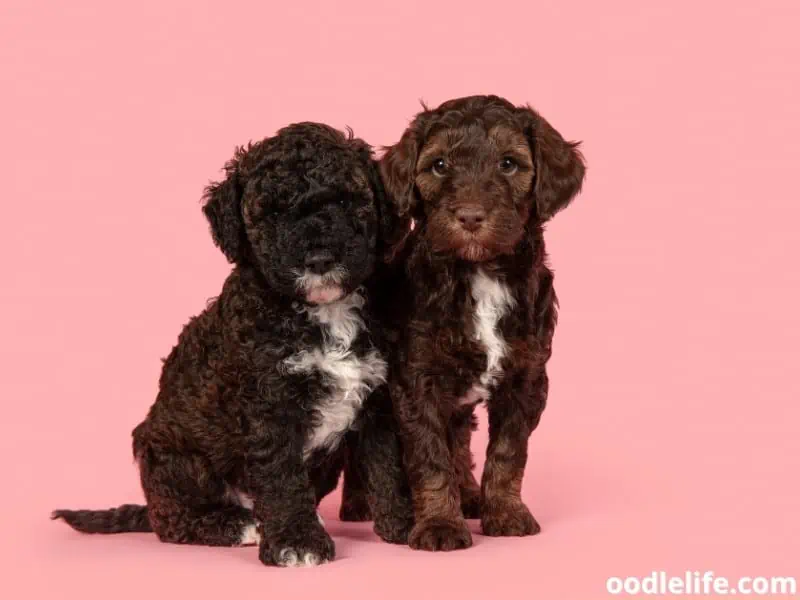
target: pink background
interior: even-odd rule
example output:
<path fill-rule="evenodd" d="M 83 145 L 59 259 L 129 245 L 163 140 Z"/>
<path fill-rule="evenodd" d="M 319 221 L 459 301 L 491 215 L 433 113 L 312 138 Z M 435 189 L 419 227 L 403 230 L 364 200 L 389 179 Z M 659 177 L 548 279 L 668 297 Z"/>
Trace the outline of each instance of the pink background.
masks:
<path fill-rule="evenodd" d="M 519 598 L 604 598 L 606 577 L 710 569 L 727 576 L 800 574 L 800 439 L 798 219 L 800 11 L 796 2 L 483 2 L 342 2 L 138 2 L 125 9 L 112 2 L 4 2 L 0 11 L 0 151 L 2 208 L 0 322 L 1 589 L 4 598 L 282 597 L 487 598 L 514 590 Z M 295 120 L 319 120 L 354 131 L 376 145 L 395 142 L 423 99 L 432 104 L 471 93 L 495 93 L 536 106 L 566 137 L 582 139 L 590 170 L 583 195 L 551 224 L 547 237 L 562 307 L 551 368 L 551 401 L 532 443 L 524 493 L 544 532 L 533 539 L 491 539 L 476 535 L 473 550 L 435 556 L 379 543 L 368 527 L 337 522 L 338 495 L 322 506 L 340 558 L 322 569 L 286 571 L 260 566 L 254 550 L 165 546 L 149 535 L 85 537 L 47 519 L 54 507 L 102 507 L 142 499 L 130 451 L 130 433 L 155 397 L 160 366 L 186 320 L 216 294 L 230 268 L 212 244 L 199 208 L 200 194 L 238 144 L 262 137 Z M 486 436 L 482 430 L 474 443 L 481 462 Z"/>

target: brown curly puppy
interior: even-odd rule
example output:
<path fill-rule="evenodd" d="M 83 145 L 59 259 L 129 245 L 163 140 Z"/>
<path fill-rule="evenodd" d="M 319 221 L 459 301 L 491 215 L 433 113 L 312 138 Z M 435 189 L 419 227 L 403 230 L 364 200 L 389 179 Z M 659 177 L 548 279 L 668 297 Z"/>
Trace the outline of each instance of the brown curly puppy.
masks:
<path fill-rule="evenodd" d="M 275 136 L 240 150 L 226 167 L 227 179 L 208 187 L 204 209 L 215 241 L 235 266 L 218 298 L 186 326 L 162 370 L 159 394 L 145 421 L 133 431 L 133 448 L 148 506 L 129 505 L 105 511 L 56 511 L 52 518 L 61 518 L 82 532 L 154 531 L 162 541 L 226 546 L 258 543 L 262 562 L 287 566 L 319 564 L 334 558 L 334 543 L 317 517 L 316 506 L 336 485 L 346 459 L 351 480 L 362 487 L 379 536 L 390 542 L 406 542 L 413 515 L 385 378 L 387 367 L 364 287 L 374 268 L 379 247 L 381 180 L 369 145 L 322 124 L 302 123 L 283 128 Z"/>
<path fill-rule="evenodd" d="M 581 188 L 585 167 L 576 143 L 567 142 L 538 113 L 495 96 L 475 96 L 450 101 L 418 114 L 397 145 L 390 147 L 381 162 L 382 175 L 402 230 L 412 219 L 416 225 L 398 255 L 400 267 L 386 274 L 376 301 L 385 311 L 384 319 L 394 337 L 390 359 L 390 388 L 403 439 L 405 465 L 412 489 L 416 523 L 409 537 L 410 546 L 431 551 L 469 547 L 472 541 L 463 516 L 480 518 L 485 535 L 530 535 L 540 528 L 520 497 L 529 439 L 545 406 L 548 384 L 545 366 L 551 354 L 551 341 L 556 321 L 556 297 L 544 245 L 543 224 L 571 201 Z M 475 481 L 469 443 L 474 424 L 474 406 L 484 400 L 488 409 L 490 438 L 481 487 Z"/>

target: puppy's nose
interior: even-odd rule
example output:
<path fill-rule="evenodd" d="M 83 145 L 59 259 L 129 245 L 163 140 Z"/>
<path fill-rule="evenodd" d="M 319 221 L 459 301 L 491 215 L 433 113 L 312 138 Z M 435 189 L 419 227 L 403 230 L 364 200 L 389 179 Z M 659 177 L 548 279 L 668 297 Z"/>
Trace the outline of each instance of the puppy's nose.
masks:
<path fill-rule="evenodd" d="M 473 232 L 477 231 L 482 225 L 486 217 L 486 212 L 483 208 L 477 207 L 470 207 L 468 208 L 461 208 L 456 211 L 455 215 L 462 227 L 468 231 Z"/>
<path fill-rule="evenodd" d="M 333 254 L 328 251 L 316 251 L 306 255 L 305 261 L 305 265 L 308 270 L 315 274 L 322 275 L 331 269 L 335 262 Z"/>

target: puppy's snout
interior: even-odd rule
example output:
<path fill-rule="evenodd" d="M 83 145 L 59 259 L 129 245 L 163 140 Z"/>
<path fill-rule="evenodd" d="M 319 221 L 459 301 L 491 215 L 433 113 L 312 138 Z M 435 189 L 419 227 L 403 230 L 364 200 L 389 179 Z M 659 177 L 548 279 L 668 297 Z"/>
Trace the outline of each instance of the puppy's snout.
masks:
<path fill-rule="evenodd" d="M 335 263 L 335 258 L 331 252 L 327 251 L 315 251 L 306 255 L 305 260 L 305 266 L 310 272 L 318 275 L 322 275 L 332 269 Z"/>
<path fill-rule="evenodd" d="M 481 228 L 486 218 L 486 211 L 480 207 L 463 207 L 465 208 L 460 208 L 455 212 L 455 216 L 463 228 L 470 232 L 474 232 Z"/>

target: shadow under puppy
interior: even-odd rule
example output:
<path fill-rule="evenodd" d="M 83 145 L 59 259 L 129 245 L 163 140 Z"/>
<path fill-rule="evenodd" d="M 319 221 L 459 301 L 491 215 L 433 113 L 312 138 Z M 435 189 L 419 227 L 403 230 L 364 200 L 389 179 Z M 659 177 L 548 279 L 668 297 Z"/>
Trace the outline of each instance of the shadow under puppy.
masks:
<path fill-rule="evenodd" d="M 52 514 L 83 532 L 154 531 L 162 541 L 223 546 L 258 544 L 261 562 L 286 566 L 319 564 L 334 558 L 334 544 L 315 511 L 321 499 L 335 487 L 346 460 L 352 480 L 363 488 L 379 536 L 389 542 L 405 543 L 413 516 L 385 379 L 387 368 L 363 286 L 373 270 L 380 242 L 378 205 L 384 192 L 369 145 L 322 124 L 302 123 L 283 128 L 274 136 L 240 150 L 226 166 L 226 179 L 207 188 L 204 208 L 215 242 L 235 266 L 217 299 L 186 325 L 163 368 L 158 396 L 147 417 L 133 432 L 133 448 L 148 506 L 128 505 L 104 511 L 59 510 Z"/>
<path fill-rule="evenodd" d="M 408 538 L 411 548 L 443 551 L 467 547 L 473 542 L 463 517 L 480 517 L 483 533 L 490 536 L 531 535 L 540 528 L 520 497 L 529 439 L 545 406 L 548 389 L 547 366 L 556 319 L 556 297 L 545 251 L 543 224 L 571 201 L 581 188 L 585 167 L 576 143 L 567 142 L 538 113 L 495 96 L 476 96 L 452 100 L 417 115 L 398 143 L 388 149 L 381 162 L 382 174 L 403 239 L 395 265 L 376 288 L 382 295 L 374 301 L 386 311 L 382 318 L 392 340 L 390 359 L 390 389 L 403 440 L 405 466 L 411 484 L 416 523 Z M 471 434 L 475 427 L 474 406 L 485 400 L 489 418 L 489 444 L 480 488 L 472 473 Z M 343 495 L 354 505 L 358 499 L 346 488 Z M 412 220 L 416 227 L 405 238 Z"/>

